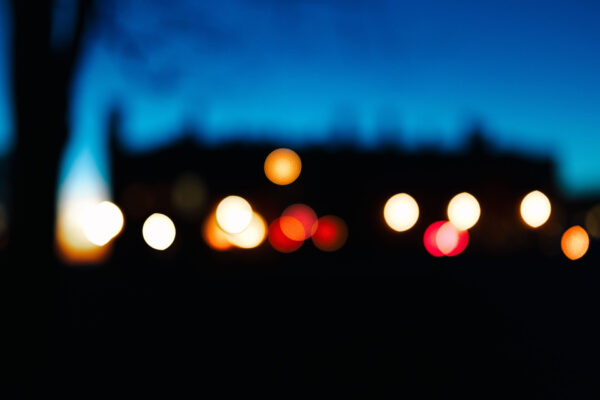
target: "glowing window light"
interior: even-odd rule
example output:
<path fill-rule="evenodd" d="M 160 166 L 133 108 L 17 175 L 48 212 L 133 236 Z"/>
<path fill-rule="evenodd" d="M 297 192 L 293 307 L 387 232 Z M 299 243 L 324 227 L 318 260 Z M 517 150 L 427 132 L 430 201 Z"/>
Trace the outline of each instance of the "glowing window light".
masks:
<path fill-rule="evenodd" d="M 561 248 L 566 257 L 572 260 L 576 260 L 584 256 L 588 250 L 589 246 L 589 237 L 586 231 L 580 226 L 576 225 L 565 231 L 561 239 Z"/>
<path fill-rule="evenodd" d="M 216 220 L 221 229 L 227 233 L 232 234 L 239 233 L 248 227 L 253 217 L 253 212 L 249 203 L 243 198 L 239 196 L 228 196 L 220 202 L 216 210 Z"/>
<path fill-rule="evenodd" d="M 229 249 L 234 246 L 229 240 L 226 233 L 219 227 L 216 220 L 216 215 L 213 211 L 206 219 L 203 225 L 202 230 L 202 234 L 205 241 L 209 246 L 215 250 L 220 251 L 224 251 Z"/>
<path fill-rule="evenodd" d="M 423 238 L 423 242 L 425 248 L 429 254 L 435 257 L 441 257 L 445 254 L 438 248 L 437 241 L 437 234 L 442 225 L 446 224 L 447 221 L 438 221 L 433 223 L 425 230 Z"/>
<path fill-rule="evenodd" d="M 585 221 L 585 227 L 589 235 L 597 239 L 600 239 L 600 204 L 595 206 L 586 214 Z"/>
<path fill-rule="evenodd" d="M 401 232 L 408 230 L 414 226 L 418 219 L 419 215 L 419 208 L 417 203 L 413 197 L 405 193 L 400 193 L 391 197 L 386 203 L 384 207 L 384 218 L 389 227 L 396 231 Z"/>
<path fill-rule="evenodd" d="M 447 213 L 450 223 L 451 221 L 458 230 L 465 230 L 469 229 L 475 225 L 479 219 L 481 211 L 477 199 L 472 195 L 466 192 L 463 192 L 453 197 L 450 202 L 447 209 Z"/>
<path fill-rule="evenodd" d="M 331 252 L 339 250 L 345 243 L 348 237 L 348 229 L 346 223 L 341 218 L 330 215 L 319 218 L 316 231 L 312 237 L 312 241 L 316 247 L 323 251 Z"/>
<path fill-rule="evenodd" d="M 281 228 L 280 219 L 274 220 L 269 227 L 268 239 L 273 248 L 278 251 L 284 253 L 290 253 L 299 249 L 302 245 L 304 241 L 295 241 L 286 236 L 283 232 Z"/>
<path fill-rule="evenodd" d="M 289 223 L 284 223 L 282 218 L 282 229 L 287 236 L 295 240 L 305 240 L 311 237 L 316 231 L 318 224 L 317 215 L 311 207 L 303 204 L 294 204 L 285 209 L 281 217 L 290 217 L 300 222 L 303 228 L 300 235 L 297 232 L 297 225 L 292 221 L 291 226 L 287 226 Z"/>
<path fill-rule="evenodd" d="M 524 222 L 531 227 L 536 228 L 541 226 L 549 219 L 551 212 L 551 204 L 547 196 L 543 193 L 537 190 L 535 190 L 526 195 L 521 202 L 520 209 L 521 216 Z"/>
<path fill-rule="evenodd" d="M 265 240 L 267 228 L 264 219 L 258 213 L 254 212 L 253 217 L 248 227 L 241 232 L 236 234 L 225 234 L 230 243 L 240 248 L 249 249 L 257 247 Z"/>
<path fill-rule="evenodd" d="M 107 201 L 103 201 L 89 210 L 82 221 L 83 232 L 88 240 L 95 245 L 100 246 L 104 246 L 111 240 L 120 233 L 124 223 L 123 215 L 118 206 L 111 202 Z"/>
<path fill-rule="evenodd" d="M 171 219 L 164 214 L 154 213 L 146 219 L 143 225 L 142 234 L 145 241 L 151 248 L 162 251 L 168 248 L 173 242 L 175 238 L 176 232 L 175 226 Z"/>
<path fill-rule="evenodd" d="M 267 157 L 264 164 L 264 170 L 265 174 L 270 181 L 278 185 L 286 185 L 290 184 L 296 180 L 300 174 L 302 166 L 300 158 L 293 150 L 285 148 L 280 148 L 270 153 Z"/>

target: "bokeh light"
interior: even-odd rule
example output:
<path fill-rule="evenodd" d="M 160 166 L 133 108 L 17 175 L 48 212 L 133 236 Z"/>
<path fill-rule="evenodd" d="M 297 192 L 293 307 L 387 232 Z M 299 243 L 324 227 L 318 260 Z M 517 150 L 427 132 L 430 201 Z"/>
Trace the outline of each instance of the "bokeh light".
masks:
<path fill-rule="evenodd" d="M 302 245 L 304 241 L 296 241 L 291 239 L 285 235 L 281 228 L 281 217 L 273 221 L 269 227 L 268 239 L 273 248 L 278 251 L 284 253 L 290 253 L 299 249 Z"/>
<path fill-rule="evenodd" d="M 524 222 L 531 227 L 536 228 L 541 226 L 549 219 L 551 212 L 551 204 L 547 196 L 543 193 L 537 190 L 535 190 L 526 195 L 521 202 L 520 209 L 521 216 Z"/>
<path fill-rule="evenodd" d="M 479 219 L 481 211 L 480 206 L 476 198 L 472 195 L 466 192 L 463 192 L 453 197 L 450 202 L 447 209 L 447 214 L 450 222 L 459 230 L 465 230 L 469 229 L 475 225 Z"/>
<path fill-rule="evenodd" d="M 281 217 L 291 217 L 298 221 L 302 226 L 302 235 L 297 235 L 297 231 L 296 224 L 292 222 L 291 227 L 287 227 L 288 224 L 282 224 L 282 228 L 285 234 L 289 237 L 296 240 L 305 240 L 311 237 L 316 231 L 318 224 L 317 216 L 312 208 L 304 204 L 294 204 L 285 209 Z"/>
<path fill-rule="evenodd" d="M 79 197 L 67 198 L 59 202 L 59 207 L 56 224 L 56 249 L 61 259 L 65 262 L 71 264 L 95 264 L 104 261 L 108 255 L 109 246 L 97 246 L 88 240 L 83 230 L 83 222 L 87 216 L 101 200 L 96 197 L 91 198 Z"/>
<path fill-rule="evenodd" d="M 224 251 L 229 249 L 233 246 L 229 240 L 226 233 L 218 226 L 216 219 L 216 213 L 212 212 L 205 220 L 202 229 L 202 234 L 205 241 L 209 246 L 215 250 L 220 251 Z"/>
<path fill-rule="evenodd" d="M 331 215 L 318 218 L 318 226 L 312 238 L 314 245 L 321 250 L 331 252 L 340 249 L 345 243 L 348 237 L 348 229 L 346 223 L 341 218 Z"/>
<path fill-rule="evenodd" d="M 457 247 L 458 243 L 458 231 L 454 225 L 450 222 L 446 222 L 440 226 L 436 233 L 435 242 L 439 250 L 445 255 L 449 254 Z"/>
<path fill-rule="evenodd" d="M 457 230 L 458 234 L 458 239 L 455 248 L 451 251 L 445 254 L 446 256 L 451 257 L 456 256 L 460 254 L 467 248 L 469 241 L 469 234 L 467 230 L 465 230 L 461 231 Z"/>
<path fill-rule="evenodd" d="M 103 201 L 88 210 L 82 221 L 82 227 L 86 238 L 93 244 L 97 246 L 104 246 L 111 240 L 120 233 L 124 223 L 123 215 L 118 206 L 111 202 L 107 201 Z"/>
<path fill-rule="evenodd" d="M 450 257 L 455 256 L 463 252 L 466 248 L 468 244 L 468 230 L 459 230 L 450 222 L 446 222 L 440 226 L 436 233 L 435 240 L 437 247 L 442 254 Z"/>
<path fill-rule="evenodd" d="M 561 248 L 566 257 L 572 260 L 576 260 L 584 256 L 588 250 L 589 246 L 589 237 L 586 231 L 580 226 L 576 225 L 565 231 L 561 239 Z"/>
<path fill-rule="evenodd" d="M 469 239 L 469 235 L 467 230 L 459 230 L 450 221 L 438 221 L 431 224 L 426 230 L 423 237 L 424 246 L 428 253 L 435 257 L 450 256 L 448 257 L 456 256 L 463 252 L 467 247 Z"/>
<path fill-rule="evenodd" d="M 56 253 L 63 262 L 74 265 L 82 265 L 97 264 L 105 261 L 110 253 L 111 245 L 98 246 L 90 242 L 86 236 L 83 228 L 84 222 L 91 211 L 101 202 L 110 199 L 109 185 L 104 178 L 93 158 L 88 152 L 83 152 L 68 162 L 66 173 L 59 178 L 60 182 L 57 189 L 57 211 L 55 227 Z"/>
<path fill-rule="evenodd" d="M 154 213 L 146 219 L 143 225 L 142 234 L 145 241 L 151 248 L 158 250 L 165 250 L 173 243 L 176 233 L 175 225 L 170 218 L 163 214 L 158 213 Z"/>
<path fill-rule="evenodd" d="M 207 189 L 203 180 L 194 173 L 189 172 L 181 175 L 176 181 L 173 186 L 171 196 L 171 200 L 175 209 L 181 214 L 186 217 L 191 218 L 198 216 L 202 210 L 206 203 L 207 197 Z"/>
<path fill-rule="evenodd" d="M 297 219 L 293 217 L 289 216 L 283 216 L 279 218 L 279 224 L 282 231 L 285 236 L 294 241 L 305 241 L 305 232 L 304 227 L 301 222 Z"/>
<path fill-rule="evenodd" d="M 253 217 L 248 227 L 241 232 L 236 234 L 226 234 L 226 237 L 230 243 L 240 248 L 249 249 L 257 247 L 265 240 L 267 228 L 264 219 L 258 213 L 254 212 Z"/>
<path fill-rule="evenodd" d="M 286 185 L 290 184 L 296 180 L 300 174 L 302 166 L 300 158 L 293 150 L 285 148 L 280 148 L 270 153 L 267 157 L 264 164 L 264 170 L 265 174 L 270 181 L 278 185 Z"/>
<path fill-rule="evenodd" d="M 406 193 L 400 193 L 391 197 L 386 203 L 384 207 L 384 218 L 389 227 L 396 231 L 401 232 L 408 230 L 414 226 L 418 219 L 419 215 L 419 208 L 415 199 Z"/>
<path fill-rule="evenodd" d="M 438 248 L 437 241 L 437 234 L 439 230 L 447 221 L 438 221 L 433 223 L 425 230 L 423 238 L 424 247 L 432 256 L 436 257 L 440 257 L 445 254 Z"/>
<path fill-rule="evenodd" d="M 253 217 L 253 211 L 249 203 L 243 198 L 239 196 L 228 196 L 221 201 L 217 207 L 216 212 L 216 220 L 221 229 L 227 233 L 232 234 L 239 233 L 248 227 Z"/>
<path fill-rule="evenodd" d="M 600 203 L 587 212 L 585 219 L 585 227 L 589 235 L 597 239 L 600 239 Z"/>

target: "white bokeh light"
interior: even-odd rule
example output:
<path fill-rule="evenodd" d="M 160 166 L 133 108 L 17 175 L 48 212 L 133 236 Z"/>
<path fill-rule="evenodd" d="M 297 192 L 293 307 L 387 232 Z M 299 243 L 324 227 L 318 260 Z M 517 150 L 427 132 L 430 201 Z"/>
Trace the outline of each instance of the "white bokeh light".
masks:
<path fill-rule="evenodd" d="M 145 241 L 151 248 L 158 250 L 165 250 L 173 243 L 176 233 L 175 225 L 170 218 L 163 214 L 158 213 L 154 213 L 145 220 L 142 230 L 142 234 Z"/>
<path fill-rule="evenodd" d="M 469 229 L 475 225 L 479 219 L 481 211 L 480 206 L 476 198 L 472 195 L 466 192 L 463 192 L 453 197 L 450 202 L 447 209 L 447 214 L 450 222 L 459 230 L 465 230 Z"/>
<path fill-rule="evenodd" d="M 541 191 L 535 190 L 526 195 L 521 202 L 520 211 L 522 218 L 526 224 L 534 228 L 537 228 L 541 226 L 549 219 L 551 212 L 551 204 L 547 196 L 543 193 Z"/>
<path fill-rule="evenodd" d="M 83 218 L 82 226 L 85 237 L 93 244 L 99 246 L 104 246 L 120 232 L 124 223 L 123 215 L 118 206 L 111 202 L 107 201 L 103 201 L 88 210 Z"/>
<path fill-rule="evenodd" d="M 266 236 L 267 228 L 265 221 L 258 213 L 253 213 L 253 217 L 248 227 L 241 232 L 236 234 L 225 234 L 230 243 L 240 248 L 249 249 L 259 246 L 264 240 Z"/>
<path fill-rule="evenodd" d="M 413 197 L 405 193 L 400 193 L 391 197 L 386 203 L 384 207 L 384 218 L 389 227 L 398 232 L 402 232 L 412 228 L 417 221 L 419 216 L 419 208 L 417 203 Z"/>
<path fill-rule="evenodd" d="M 216 212 L 216 219 L 220 228 L 227 233 L 232 234 L 240 233 L 249 226 L 253 216 L 253 211 L 249 203 L 243 198 L 239 196 L 228 196 L 219 203 Z"/>

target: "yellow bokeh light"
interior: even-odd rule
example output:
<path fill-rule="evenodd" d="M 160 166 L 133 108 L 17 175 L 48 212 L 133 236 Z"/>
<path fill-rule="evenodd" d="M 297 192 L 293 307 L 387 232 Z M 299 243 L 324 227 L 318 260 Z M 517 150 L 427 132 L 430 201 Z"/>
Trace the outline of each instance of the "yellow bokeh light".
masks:
<path fill-rule="evenodd" d="M 151 248 L 162 251 L 168 248 L 174 241 L 176 233 L 175 225 L 170 218 L 163 214 L 158 213 L 154 213 L 145 220 L 142 230 L 142 234 L 145 241 Z"/>
<path fill-rule="evenodd" d="M 396 231 L 401 232 L 408 230 L 414 226 L 418 219 L 419 215 L 419 208 L 417 203 L 413 197 L 405 193 L 400 193 L 391 197 L 386 203 L 384 207 L 384 218 L 389 227 Z"/>
<path fill-rule="evenodd" d="M 230 243 L 239 248 L 248 249 L 254 248 L 260 245 L 266 239 L 267 227 L 265 221 L 258 213 L 254 212 L 253 217 L 248 227 L 241 232 L 236 234 L 226 234 L 226 237 Z"/>
<path fill-rule="evenodd" d="M 521 202 L 520 209 L 521 216 L 524 222 L 531 227 L 536 228 L 541 226 L 549 219 L 551 212 L 551 204 L 547 196 L 543 193 L 537 190 L 535 190 L 526 195 Z"/>
<path fill-rule="evenodd" d="M 481 211 L 480 206 L 476 198 L 472 195 L 466 192 L 463 192 L 453 197 L 450 202 L 447 209 L 447 214 L 450 222 L 459 230 L 465 230 L 469 229 L 475 225 L 479 219 Z"/>
<path fill-rule="evenodd" d="M 103 201 L 89 210 L 84 217 L 82 223 L 82 227 L 86 238 L 93 244 L 97 246 L 104 246 L 111 240 L 120 233 L 124 223 L 123 215 L 118 206 L 111 202 L 107 201 Z"/>
<path fill-rule="evenodd" d="M 220 228 L 227 233 L 232 234 L 240 233 L 241 232 L 248 227 L 253 217 L 253 211 L 249 203 L 243 198 L 239 196 L 228 196 L 219 203 L 216 210 L 216 219 Z"/>
<path fill-rule="evenodd" d="M 267 177 L 270 181 L 278 185 L 287 185 L 295 181 L 300 174 L 302 166 L 300 158 L 293 150 L 285 148 L 280 148 L 270 153 L 267 157 L 264 164 L 264 170 Z"/>
<path fill-rule="evenodd" d="M 561 239 L 561 248 L 566 257 L 572 260 L 577 260 L 585 255 L 589 247 L 589 237 L 586 231 L 580 226 L 576 225 L 565 231 Z"/>

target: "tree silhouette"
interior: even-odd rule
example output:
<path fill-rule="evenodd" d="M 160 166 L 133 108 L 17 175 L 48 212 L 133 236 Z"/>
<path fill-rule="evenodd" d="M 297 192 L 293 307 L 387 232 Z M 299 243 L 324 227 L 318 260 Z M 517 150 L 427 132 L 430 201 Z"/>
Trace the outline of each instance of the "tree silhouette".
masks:
<path fill-rule="evenodd" d="M 71 82 L 82 50 L 85 33 L 94 16 L 94 0 L 82 0 L 72 3 L 76 11 L 74 16 L 72 38 L 56 47 L 51 42 L 52 20 L 57 1 L 44 1 L 36 3 L 34 7 L 29 3 L 18 0 L 12 0 L 13 32 L 12 61 L 16 140 L 12 163 L 11 178 L 11 230 L 10 247 L 19 263 L 29 264 L 31 268 L 49 269 L 40 259 L 50 262 L 54 259 L 53 250 L 56 186 L 59 161 L 69 130 L 67 115 L 69 108 Z M 37 251 L 30 251 L 33 245 Z"/>
<path fill-rule="evenodd" d="M 35 373 L 44 352 L 44 344 L 39 339 L 41 332 L 48 332 L 56 300 L 57 278 L 56 258 L 53 250 L 56 201 L 56 186 L 59 161 L 69 130 L 67 119 L 70 100 L 70 86 L 82 49 L 85 32 L 93 18 L 94 2 L 90 0 L 83 0 L 73 3 L 77 10 L 73 24 L 73 34 L 68 42 L 56 48 L 51 42 L 52 17 L 57 1 L 26 2 L 19 0 L 11 0 L 13 26 L 12 61 L 12 83 L 16 138 L 12 155 L 10 175 L 10 208 L 9 267 L 4 270 L 2 294 L 6 296 L 7 311 L 6 315 L 11 322 L 7 341 L 10 345 L 8 356 L 11 371 L 21 380 Z"/>

